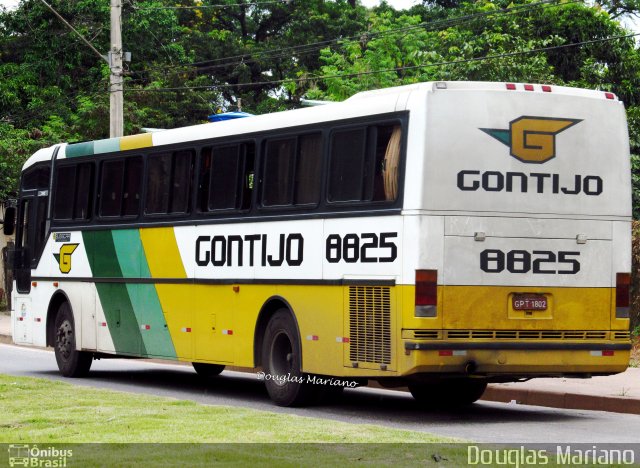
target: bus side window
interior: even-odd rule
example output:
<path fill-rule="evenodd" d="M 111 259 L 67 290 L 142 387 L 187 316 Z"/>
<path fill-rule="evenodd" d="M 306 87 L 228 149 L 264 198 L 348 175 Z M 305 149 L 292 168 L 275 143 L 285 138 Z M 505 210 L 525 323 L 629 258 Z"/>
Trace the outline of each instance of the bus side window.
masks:
<path fill-rule="evenodd" d="M 171 153 L 157 153 L 149 156 L 147 166 L 147 191 L 145 203 L 145 214 L 160 214 L 189 213 L 189 207 L 191 180 L 193 173 L 194 150 L 184 150 Z"/>
<path fill-rule="evenodd" d="M 54 207 L 53 218 L 56 220 L 68 220 L 73 218 L 74 197 L 76 174 L 76 165 L 61 166 L 56 168 L 56 180 L 54 192 Z"/>
<path fill-rule="evenodd" d="M 334 132 L 332 136 L 329 175 L 329 202 L 359 201 L 363 199 L 366 146 L 366 128 L 359 128 Z"/>
<path fill-rule="evenodd" d="M 321 133 L 313 133 L 290 138 L 268 140 L 266 145 L 264 169 L 262 204 L 267 207 L 271 206 L 304 205 L 317 204 L 319 200 L 321 175 L 322 139 Z"/>
<path fill-rule="evenodd" d="M 207 207 L 208 211 L 239 208 L 238 204 L 239 186 L 239 176 L 241 169 L 241 160 L 239 152 L 240 148 L 239 145 L 232 145 L 213 148 L 208 203 Z"/>
<path fill-rule="evenodd" d="M 56 168 L 56 180 L 54 190 L 53 220 L 85 220 L 90 217 L 90 213 L 93 188 L 93 163 L 81 163 L 83 164 L 62 165 Z"/>
<path fill-rule="evenodd" d="M 396 124 L 382 124 L 352 129 L 335 131 L 332 135 L 330 160 L 328 196 L 330 202 L 391 202 L 397 200 L 398 190 L 398 170 L 401 148 L 401 126 Z"/>
<path fill-rule="evenodd" d="M 398 125 L 386 125 L 382 126 L 377 126 L 377 133 L 375 153 L 374 187 L 372 201 L 395 201 L 398 194 L 398 169 L 400 157 L 401 145 L 401 127 Z"/>
<path fill-rule="evenodd" d="M 200 212 L 246 210 L 251 207 L 251 195 L 253 187 L 253 177 L 255 153 L 255 145 L 251 143 L 236 144 L 202 148 L 200 160 L 200 177 L 198 198 L 199 202 L 199 207 Z"/>
<path fill-rule="evenodd" d="M 137 156 L 125 160 L 124 186 L 123 190 L 122 209 L 122 216 L 136 216 L 139 214 L 140 194 L 142 183 L 142 170 L 143 166 L 141 157 Z"/>
<path fill-rule="evenodd" d="M 84 163 L 78 165 L 75 189 L 75 194 L 73 218 L 76 219 L 89 219 L 91 216 L 91 212 L 94 178 L 94 163 Z"/>
<path fill-rule="evenodd" d="M 298 155 L 296 163 L 294 202 L 295 205 L 316 204 L 319 202 L 320 194 L 322 151 L 322 139 L 321 134 L 304 135 L 299 138 L 298 143 Z"/>
<path fill-rule="evenodd" d="M 142 179 L 142 158 L 139 156 L 131 156 L 124 159 L 103 162 L 102 167 L 100 191 L 100 216 L 106 217 L 137 216 L 139 211 L 140 190 Z"/>
<path fill-rule="evenodd" d="M 120 216 L 120 211 L 122 199 L 123 185 L 124 160 L 118 160 L 116 161 L 104 161 L 102 164 L 100 198 L 100 205 L 99 212 L 101 217 L 109 217 Z"/>
<path fill-rule="evenodd" d="M 266 145 L 264 168 L 264 181 L 262 201 L 264 206 L 279 206 L 292 204 L 292 193 L 294 162 L 295 158 L 296 138 L 288 138 L 286 139 L 277 139 L 268 141 Z"/>

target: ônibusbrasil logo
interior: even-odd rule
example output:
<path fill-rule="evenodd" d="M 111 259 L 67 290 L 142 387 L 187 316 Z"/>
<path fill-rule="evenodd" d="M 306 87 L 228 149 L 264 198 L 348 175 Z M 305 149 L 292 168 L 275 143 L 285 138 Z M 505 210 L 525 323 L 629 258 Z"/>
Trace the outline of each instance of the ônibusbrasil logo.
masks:
<path fill-rule="evenodd" d="M 509 147 L 511 156 L 525 163 L 544 163 L 556 156 L 556 135 L 579 123 L 582 119 L 557 118 L 533 116 L 522 116 L 509 122 L 509 129 L 499 129 L 479 128 L 484 132 Z"/>

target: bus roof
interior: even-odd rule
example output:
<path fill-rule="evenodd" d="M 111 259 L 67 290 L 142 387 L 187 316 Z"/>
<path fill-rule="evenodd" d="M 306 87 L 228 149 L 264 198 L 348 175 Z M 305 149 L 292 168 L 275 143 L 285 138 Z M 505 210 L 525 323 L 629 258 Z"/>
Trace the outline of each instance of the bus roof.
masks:
<path fill-rule="evenodd" d="M 235 119 L 212 123 L 207 123 L 150 133 L 78 143 L 56 145 L 38 150 L 24 163 L 23 170 L 38 162 L 50 160 L 56 147 L 60 146 L 59 158 L 84 156 L 167 145 L 183 142 L 204 140 L 221 137 L 255 133 L 264 131 L 371 115 L 389 113 L 407 110 L 410 106 L 409 94 L 435 92 L 441 90 L 467 90 L 517 92 L 544 92 L 602 99 L 618 100 L 612 93 L 559 86 L 495 82 L 442 82 L 427 82 L 361 92 L 341 102 L 329 103 L 325 106 L 309 107 L 256 116 L 246 119 Z M 414 94 L 410 102 L 416 102 Z"/>

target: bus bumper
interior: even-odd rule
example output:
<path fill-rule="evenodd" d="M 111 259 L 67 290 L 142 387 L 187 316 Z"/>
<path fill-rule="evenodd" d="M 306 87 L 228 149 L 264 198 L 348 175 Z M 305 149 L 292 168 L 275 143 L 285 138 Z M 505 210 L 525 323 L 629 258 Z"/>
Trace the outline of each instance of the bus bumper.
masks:
<path fill-rule="evenodd" d="M 629 363 L 631 342 L 602 342 L 578 343 L 500 342 L 449 342 L 445 341 L 429 342 L 404 341 L 404 375 L 423 373 L 470 374 L 475 376 L 498 377 L 504 378 L 511 376 L 517 378 L 543 376 L 578 375 L 600 375 L 613 374 L 625 371 Z"/>

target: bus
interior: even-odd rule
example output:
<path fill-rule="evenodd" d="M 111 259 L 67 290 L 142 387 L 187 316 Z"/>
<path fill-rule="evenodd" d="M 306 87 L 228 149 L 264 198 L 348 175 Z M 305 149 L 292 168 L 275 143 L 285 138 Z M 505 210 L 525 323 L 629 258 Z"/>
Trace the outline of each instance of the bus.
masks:
<path fill-rule="evenodd" d="M 629 313 L 631 190 L 629 140 L 623 105 L 613 93 L 539 84 L 474 82 L 431 82 L 358 93 L 344 102 L 98 141 L 56 145 L 38 151 L 24 164 L 16 210 L 8 209 L 4 230 L 17 229 L 13 258 L 12 331 L 15 344 L 53 347 L 60 372 L 66 377 L 86 376 L 94 359 L 117 357 L 165 359 L 190 362 L 198 374 L 215 377 L 227 366 L 259 370 L 271 400 L 281 406 L 308 405 L 343 388 L 376 382 L 385 387 L 408 387 L 415 399 L 426 405 L 467 405 L 480 398 L 488 383 L 518 381 L 538 377 L 586 377 L 619 373 L 627 368 L 630 352 Z"/>

